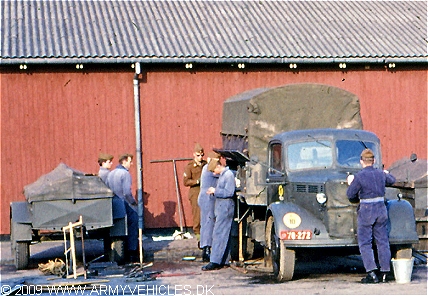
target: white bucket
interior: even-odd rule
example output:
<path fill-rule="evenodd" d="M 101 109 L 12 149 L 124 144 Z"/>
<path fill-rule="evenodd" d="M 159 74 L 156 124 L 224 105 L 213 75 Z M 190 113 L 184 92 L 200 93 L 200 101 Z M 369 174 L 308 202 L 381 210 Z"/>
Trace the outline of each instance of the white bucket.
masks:
<path fill-rule="evenodd" d="M 411 279 L 412 271 L 413 269 L 414 259 L 413 257 L 410 259 L 391 259 L 393 267 L 395 279 L 397 283 L 410 283 Z"/>

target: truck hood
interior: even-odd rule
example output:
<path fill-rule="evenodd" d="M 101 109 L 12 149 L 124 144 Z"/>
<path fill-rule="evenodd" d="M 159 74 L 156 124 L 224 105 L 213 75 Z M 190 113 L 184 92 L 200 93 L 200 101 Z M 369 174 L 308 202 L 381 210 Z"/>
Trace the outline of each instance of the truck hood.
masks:
<path fill-rule="evenodd" d="M 288 173 L 287 177 L 288 181 L 295 183 L 301 182 L 308 183 L 325 183 L 330 180 L 346 181 L 348 173 L 353 174 L 357 173 L 360 170 L 350 170 L 352 169 L 347 170 L 345 169 L 341 171 L 333 170 L 327 170 L 316 170 L 304 171 Z"/>

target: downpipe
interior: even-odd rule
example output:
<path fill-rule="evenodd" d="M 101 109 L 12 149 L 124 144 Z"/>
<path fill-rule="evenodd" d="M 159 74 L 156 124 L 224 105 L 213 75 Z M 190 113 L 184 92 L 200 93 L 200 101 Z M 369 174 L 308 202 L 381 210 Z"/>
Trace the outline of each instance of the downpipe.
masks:
<path fill-rule="evenodd" d="M 140 104 L 140 100 L 139 83 L 138 76 L 141 72 L 140 62 L 135 62 L 135 72 L 133 80 L 134 94 L 134 112 L 135 122 L 136 144 L 136 153 L 137 179 L 137 190 L 138 210 L 139 246 L 139 254 L 140 264 L 144 263 L 143 262 L 143 238 L 142 240 L 143 232 L 143 202 L 142 169 L 141 134 L 141 121 Z"/>

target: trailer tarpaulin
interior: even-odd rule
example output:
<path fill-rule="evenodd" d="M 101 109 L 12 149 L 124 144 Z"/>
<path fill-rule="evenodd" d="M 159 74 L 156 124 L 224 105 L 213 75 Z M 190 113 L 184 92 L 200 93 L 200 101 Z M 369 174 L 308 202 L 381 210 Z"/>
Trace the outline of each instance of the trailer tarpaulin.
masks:
<path fill-rule="evenodd" d="M 88 175 L 82 172 L 69 167 L 63 163 L 60 163 L 54 170 L 42 176 L 34 183 L 24 186 L 24 194 L 28 202 L 64 199 L 87 199 L 113 197 L 113 193 L 98 176 Z"/>

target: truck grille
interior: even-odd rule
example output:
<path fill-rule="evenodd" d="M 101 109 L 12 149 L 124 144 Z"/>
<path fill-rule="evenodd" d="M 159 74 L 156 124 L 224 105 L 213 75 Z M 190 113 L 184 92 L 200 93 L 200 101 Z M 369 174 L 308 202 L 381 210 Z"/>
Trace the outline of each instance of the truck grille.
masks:
<path fill-rule="evenodd" d="M 294 190 L 295 192 L 306 193 L 317 193 L 324 192 L 324 186 L 323 184 L 317 185 L 299 184 L 295 184 L 294 186 Z"/>

